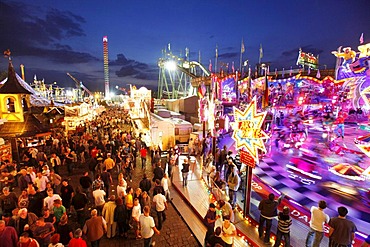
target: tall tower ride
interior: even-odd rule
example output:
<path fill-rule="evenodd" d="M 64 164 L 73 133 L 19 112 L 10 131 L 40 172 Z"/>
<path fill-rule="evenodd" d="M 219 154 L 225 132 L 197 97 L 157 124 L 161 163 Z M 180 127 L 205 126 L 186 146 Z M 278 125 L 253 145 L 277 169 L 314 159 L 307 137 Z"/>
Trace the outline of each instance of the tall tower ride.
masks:
<path fill-rule="evenodd" d="M 105 91 L 105 98 L 108 99 L 110 98 L 109 83 L 109 68 L 108 51 L 108 40 L 107 36 L 104 36 L 103 39 L 103 47 L 104 65 L 104 73 Z"/>

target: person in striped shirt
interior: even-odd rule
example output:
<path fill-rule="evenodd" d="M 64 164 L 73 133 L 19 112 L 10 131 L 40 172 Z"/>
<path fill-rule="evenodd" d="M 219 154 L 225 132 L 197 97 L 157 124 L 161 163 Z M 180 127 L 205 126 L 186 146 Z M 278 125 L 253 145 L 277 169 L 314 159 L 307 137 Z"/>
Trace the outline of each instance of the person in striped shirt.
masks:
<path fill-rule="evenodd" d="M 290 246 L 290 227 L 292 223 L 292 219 L 290 217 L 290 211 L 288 207 L 286 206 L 284 206 L 283 211 L 279 213 L 278 218 L 278 227 L 276 235 L 276 240 L 274 246 L 275 247 L 279 247 L 283 236 L 284 236 L 285 246 Z"/>

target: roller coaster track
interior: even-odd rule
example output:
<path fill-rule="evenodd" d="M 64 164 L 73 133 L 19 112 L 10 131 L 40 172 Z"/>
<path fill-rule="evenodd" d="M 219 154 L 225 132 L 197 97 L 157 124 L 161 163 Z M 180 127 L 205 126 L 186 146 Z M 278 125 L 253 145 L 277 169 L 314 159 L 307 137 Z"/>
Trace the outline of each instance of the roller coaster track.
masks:
<path fill-rule="evenodd" d="M 200 63 L 195 61 L 192 61 L 190 62 L 185 61 L 181 64 L 177 64 L 177 69 L 178 69 L 182 72 L 186 74 L 192 78 L 197 78 L 201 76 L 199 75 L 194 74 L 191 70 L 191 68 L 198 66 L 204 74 L 206 76 L 210 76 L 210 72 Z"/>

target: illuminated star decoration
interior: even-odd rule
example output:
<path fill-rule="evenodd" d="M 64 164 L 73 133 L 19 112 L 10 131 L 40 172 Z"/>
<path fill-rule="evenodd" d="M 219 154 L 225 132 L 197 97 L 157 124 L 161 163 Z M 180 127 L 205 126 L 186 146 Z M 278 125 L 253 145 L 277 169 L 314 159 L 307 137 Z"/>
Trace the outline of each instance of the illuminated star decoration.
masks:
<path fill-rule="evenodd" d="M 239 149 L 244 147 L 246 150 L 255 160 L 258 164 L 258 148 L 263 152 L 267 152 L 264 144 L 264 140 L 270 137 L 261 129 L 263 123 L 266 116 L 266 112 L 257 113 L 257 102 L 255 96 L 246 109 L 242 111 L 234 107 L 234 115 L 235 121 L 233 125 L 234 132 L 232 137 L 236 143 L 236 148 Z"/>

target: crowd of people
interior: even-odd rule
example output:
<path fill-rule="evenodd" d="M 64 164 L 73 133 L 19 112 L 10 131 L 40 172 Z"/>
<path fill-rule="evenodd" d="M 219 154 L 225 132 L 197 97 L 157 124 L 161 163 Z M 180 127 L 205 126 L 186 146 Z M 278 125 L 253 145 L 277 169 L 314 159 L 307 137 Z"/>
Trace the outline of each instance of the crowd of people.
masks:
<path fill-rule="evenodd" d="M 1 164 L 0 188 L 2 193 L 0 197 L 0 205 L 2 220 L 0 220 L 0 247 L 35 247 L 39 246 L 58 247 L 67 246 L 71 247 L 98 246 L 102 238 L 127 238 L 129 233 L 134 235 L 137 240 L 143 240 L 145 246 L 153 246 L 152 238 L 154 234 L 159 234 L 167 217 L 166 212 L 171 197 L 170 188 L 175 168 L 179 165 L 179 150 L 177 146 L 169 149 L 165 164 L 161 159 L 161 150 L 149 149 L 141 137 L 132 134 L 130 117 L 126 112 L 108 111 L 90 121 L 85 121 L 72 133 L 55 132 L 40 148 L 21 148 L 21 163 L 6 161 Z M 239 190 L 243 190 L 245 166 L 236 162 L 231 151 L 225 146 L 221 149 L 215 146 L 212 138 L 209 134 L 202 140 L 190 140 L 188 154 L 181 165 L 182 182 L 184 187 L 188 186 L 188 178 L 193 162 L 192 158 L 202 159 L 205 177 L 218 201 L 210 204 L 206 215 L 203 220 L 207 228 L 204 245 L 209 246 L 233 246 L 234 238 L 237 236 L 234 211 Z M 356 226 L 346 218 L 348 210 L 342 206 L 338 210 L 339 216 L 331 219 L 322 211 L 326 208 L 326 202 L 319 201 L 319 207 L 313 207 L 309 231 L 305 246 L 319 246 L 323 235 L 323 222 L 330 225 L 331 247 L 348 246 L 353 239 Z M 278 213 L 277 208 L 282 198 L 275 200 L 274 194 L 270 194 L 267 199 L 262 200 L 258 207 L 261 213 L 258 232 L 266 244 L 270 243 L 271 228 L 273 219 L 278 218 L 275 246 L 279 246 L 283 238 L 286 246 L 290 246 L 290 227 L 292 223 L 288 206 Z M 142 181 L 135 181 L 138 186 L 133 187 L 132 172 L 135 168 L 144 170 Z M 70 177 L 80 170 L 85 171 L 79 176 L 78 185 L 73 186 Z M 153 167 L 153 177 L 149 178 L 145 171 L 148 166 Z M 156 217 L 151 216 L 154 211 Z"/>
<path fill-rule="evenodd" d="M 35 148 L 21 148 L 21 162 L 12 162 L 6 161 L 1 164 L 1 176 L 0 183 L 2 194 L 0 198 L 0 206 L 2 219 L 0 223 L 0 247 L 35 247 L 39 246 L 57 247 L 68 246 L 73 247 L 98 246 L 103 236 L 109 238 L 127 238 L 129 233 L 134 234 L 137 240 L 144 239 L 144 246 L 152 246 L 152 235 L 159 234 L 166 217 L 167 202 L 171 200 L 169 186 L 172 174 L 171 169 L 176 164 L 172 161 L 168 161 L 167 174 L 162 166 L 158 150 L 150 150 L 141 139 L 141 135 L 135 137 L 131 131 L 131 122 L 128 114 L 124 112 L 108 111 L 90 121 L 86 121 L 77 128 L 75 132 L 66 134 L 61 132 L 55 133 L 46 140 L 45 145 Z M 136 168 L 136 164 L 145 171 L 146 167 L 153 166 L 154 179 L 149 179 L 145 172 L 141 181 L 132 181 L 132 171 Z M 82 170 L 86 171 L 79 177 L 78 185 L 72 186 L 71 176 Z M 157 224 L 151 214 L 151 210 L 157 213 Z M 168 160 L 176 160 L 175 152 Z M 150 162 L 147 163 L 147 156 L 151 157 Z M 139 184 L 135 188 L 131 187 L 135 184 Z"/>

